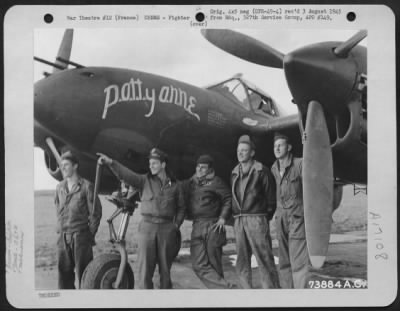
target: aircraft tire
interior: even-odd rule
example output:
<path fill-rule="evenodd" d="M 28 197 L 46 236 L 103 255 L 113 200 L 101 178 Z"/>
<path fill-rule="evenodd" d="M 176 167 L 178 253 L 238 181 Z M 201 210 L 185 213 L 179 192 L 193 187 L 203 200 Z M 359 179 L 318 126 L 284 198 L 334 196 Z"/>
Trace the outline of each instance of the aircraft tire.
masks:
<path fill-rule="evenodd" d="M 116 254 L 102 254 L 92 260 L 86 268 L 83 274 L 81 282 L 81 289 L 114 289 L 113 285 L 116 280 L 119 267 L 120 263 L 120 255 Z M 134 274 L 128 262 L 125 269 L 125 273 L 122 279 L 119 289 L 134 289 Z"/>

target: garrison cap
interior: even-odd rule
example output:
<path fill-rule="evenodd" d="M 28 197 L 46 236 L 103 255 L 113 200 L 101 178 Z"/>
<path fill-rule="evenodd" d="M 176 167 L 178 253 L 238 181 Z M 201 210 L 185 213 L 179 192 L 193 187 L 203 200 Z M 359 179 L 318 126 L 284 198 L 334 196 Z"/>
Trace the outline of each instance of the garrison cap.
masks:
<path fill-rule="evenodd" d="M 283 139 L 286 140 L 287 143 L 290 143 L 290 140 L 288 136 L 282 133 L 276 132 L 274 136 L 274 142 L 279 139 Z"/>
<path fill-rule="evenodd" d="M 213 166 L 214 160 L 210 155 L 206 154 L 204 155 L 202 155 L 198 158 L 197 163 L 198 164 L 207 164 L 211 167 Z"/>
<path fill-rule="evenodd" d="M 238 143 L 238 144 L 243 143 L 250 145 L 250 146 L 254 151 L 255 149 L 255 145 L 251 139 L 250 139 L 249 135 L 243 135 L 239 138 Z"/>
<path fill-rule="evenodd" d="M 148 159 L 156 159 L 162 162 L 167 162 L 167 154 L 162 151 L 161 150 L 157 148 L 155 148 L 151 149 Z"/>
<path fill-rule="evenodd" d="M 74 164 L 79 164 L 79 160 L 75 154 L 70 151 L 67 151 L 61 155 L 61 160 L 67 160 Z"/>

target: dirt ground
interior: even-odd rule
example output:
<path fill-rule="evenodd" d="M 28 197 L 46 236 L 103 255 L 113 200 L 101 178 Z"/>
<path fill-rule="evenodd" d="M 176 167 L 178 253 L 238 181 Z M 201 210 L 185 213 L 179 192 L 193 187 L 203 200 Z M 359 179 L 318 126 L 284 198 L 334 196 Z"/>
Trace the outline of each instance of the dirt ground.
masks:
<path fill-rule="evenodd" d="M 312 270 L 312 280 L 341 281 L 367 280 L 367 243 L 366 239 L 367 217 L 367 196 L 363 194 L 353 195 L 353 187 L 344 187 L 344 193 L 341 206 L 334 212 L 331 242 L 328 252 L 327 259 L 323 267 L 318 270 Z M 56 216 L 53 201 L 53 191 L 36 191 L 35 196 L 35 281 L 36 289 L 57 289 L 56 256 L 55 250 L 56 243 L 56 235 L 55 230 Z M 172 267 L 172 275 L 174 288 L 197 289 L 206 288 L 195 275 L 191 267 L 190 256 L 187 248 L 190 242 L 191 222 L 185 221 L 181 228 L 182 238 L 182 249 Z M 108 241 L 109 237 L 108 226 L 106 220 L 114 210 L 113 205 L 101 197 L 103 209 L 103 217 L 96 239 L 96 245 L 94 249 L 94 256 L 107 252 L 112 252 L 113 248 Z M 228 245 L 224 247 L 223 265 L 226 279 L 235 284 L 239 284 L 235 271 L 235 255 L 234 236 L 232 227 L 228 227 L 227 233 L 228 239 Z M 137 275 L 137 269 L 135 264 L 137 243 L 136 238 L 137 226 L 140 219 L 140 211 L 135 211 L 129 225 L 126 237 L 130 264 L 133 269 L 135 275 Z M 253 281 L 255 289 L 260 287 L 256 263 L 254 263 Z M 275 234 L 274 223 L 271 221 L 271 234 L 273 238 L 274 252 L 277 257 L 277 242 L 274 240 Z M 117 230 L 119 222 L 118 217 L 114 222 Z M 157 273 L 155 273 L 155 284 L 158 284 Z M 276 257 L 276 261 L 280 260 Z"/>

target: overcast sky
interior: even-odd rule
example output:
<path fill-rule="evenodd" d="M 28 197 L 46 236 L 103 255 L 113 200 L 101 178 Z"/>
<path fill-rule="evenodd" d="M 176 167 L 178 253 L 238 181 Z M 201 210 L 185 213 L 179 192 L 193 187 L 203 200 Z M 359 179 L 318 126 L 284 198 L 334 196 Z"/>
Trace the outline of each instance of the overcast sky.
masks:
<path fill-rule="evenodd" d="M 230 55 L 209 43 L 201 34 L 199 29 L 113 29 L 109 28 L 99 29 L 79 28 L 74 30 L 74 35 L 71 56 L 71 61 L 87 66 L 99 66 L 125 68 L 157 74 L 185 82 L 200 87 L 224 80 L 238 73 L 243 73 L 243 77 L 265 91 L 275 99 L 281 111 L 286 114 L 296 113 L 297 109 L 291 102 L 291 96 L 285 79 L 283 70 L 270 68 L 250 63 Z M 236 29 L 241 32 L 251 36 L 271 46 L 285 54 L 305 45 L 325 41 L 343 41 L 355 34 L 354 30 L 278 30 L 271 31 L 247 29 Z M 36 29 L 34 43 L 34 55 L 53 62 L 55 58 L 65 29 Z M 53 189 L 57 183 L 48 173 L 44 163 L 44 156 L 42 150 L 35 147 L 34 189 Z M 44 78 L 41 72 L 46 71 L 51 72 L 53 68 L 35 61 L 34 68 L 34 81 Z M 366 45 L 366 38 L 361 44 Z"/>

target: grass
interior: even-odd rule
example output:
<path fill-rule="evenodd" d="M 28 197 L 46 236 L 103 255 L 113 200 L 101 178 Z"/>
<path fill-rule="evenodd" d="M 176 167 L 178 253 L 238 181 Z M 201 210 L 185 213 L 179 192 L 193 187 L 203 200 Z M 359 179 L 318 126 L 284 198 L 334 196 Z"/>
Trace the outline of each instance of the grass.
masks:
<path fill-rule="evenodd" d="M 49 267 L 56 264 L 56 241 L 57 237 L 56 228 L 56 214 L 54 204 L 54 190 L 35 191 L 35 256 L 36 260 L 35 265 L 37 268 L 44 267 Z M 332 233 L 341 233 L 362 230 L 366 230 L 367 226 L 367 196 L 364 194 L 353 195 L 353 188 L 349 186 L 344 188 L 343 198 L 341 206 L 334 212 L 333 217 L 334 222 L 332 228 Z M 94 256 L 112 250 L 112 245 L 109 241 L 109 232 L 107 220 L 116 208 L 102 196 L 100 197 L 103 208 L 103 217 L 96 238 L 96 245 L 94 248 Z M 128 254 L 135 253 L 137 246 L 137 227 L 140 220 L 140 211 L 137 209 L 131 218 L 126 235 L 126 245 Z M 190 242 L 191 226 L 191 222 L 185 221 L 181 227 L 182 239 L 182 247 L 188 247 Z M 232 227 L 228 227 L 227 232 L 228 242 L 234 242 L 234 233 Z M 117 232 L 120 220 L 120 216 L 114 220 L 115 229 Z M 275 227 L 273 221 L 271 224 L 271 234 L 274 239 L 275 236 Z"/>
<path fill-rule="evenodd" d="M 352 186 L 347 186 L 343 188 L 343 198 L 340 206 L 333 214 L 333 223 L 331 231 L 333 233 L 342 233 L 352 231 L 366 231 L 367 229 L 368 216 L 367 201 L 367 195 L 362 193 L 354 195 L 353 188 Z"/>

